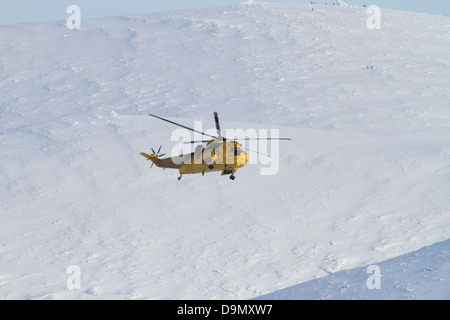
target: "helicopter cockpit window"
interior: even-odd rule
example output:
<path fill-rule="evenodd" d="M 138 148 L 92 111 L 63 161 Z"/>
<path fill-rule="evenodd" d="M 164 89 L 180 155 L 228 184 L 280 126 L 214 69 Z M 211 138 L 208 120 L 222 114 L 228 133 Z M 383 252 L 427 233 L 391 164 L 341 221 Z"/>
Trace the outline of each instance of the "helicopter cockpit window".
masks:
<path fill-rule="evenodd" d="M 239 156 L 241 153 L 241 152 L 235 145 L 234 150 L 234 154 L 235 156 Z"/>

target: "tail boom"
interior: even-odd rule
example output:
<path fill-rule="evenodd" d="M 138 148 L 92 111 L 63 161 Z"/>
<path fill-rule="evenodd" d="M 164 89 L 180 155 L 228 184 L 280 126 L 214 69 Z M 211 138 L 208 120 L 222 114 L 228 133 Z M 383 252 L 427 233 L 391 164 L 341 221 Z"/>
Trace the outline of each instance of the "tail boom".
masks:
<path fill-rule="evenodd" d="M 149 154 L 142 152 L 140 154 L 149 160 L 158 167 L 162 168 L 166 168 L 177 169 L 181 166 L 179 164 L 175 164 L 172 158 L 168 158 L 162 159 L 158 158 L 155 154 Z"/>

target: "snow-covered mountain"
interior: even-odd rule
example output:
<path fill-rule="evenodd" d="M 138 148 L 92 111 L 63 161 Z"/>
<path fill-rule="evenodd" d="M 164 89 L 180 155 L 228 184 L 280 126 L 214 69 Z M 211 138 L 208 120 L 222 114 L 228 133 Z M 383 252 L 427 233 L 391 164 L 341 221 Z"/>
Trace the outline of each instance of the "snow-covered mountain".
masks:
<path fill-rule="evenodd" d="M 379 263 L 388 260 L 450 238 L 450 18 L 382 9 L 380 30 L 367 29 L 367 8 L 295 4 L 245 3 L 234 6 L 82 21 L 81 30 L 68 30 L 65 21 L 0 26 L 0 297 L 6 299 L 125 299 L 248 299 L 336 273 Z M 260 175 L 262 163 L 248 165 L 237 172 L 235 182 L 216 174 L 186 176 L 177 182 L 178 172 L 151 167 L 138 153 L 163 144 L 163 152 L 169 152 L 178 142 L 170 140 L 175 127 L 148 116 L 149 112 L 193 127 L 195 120 L 203 120 L 203 128 L 214 128 L 213 111 L 218 111 L 223 128 L 280 129 L 280 135 L 295 139 L 280 144 L 279 169 L 277 175 Z M 67 288 L 71 266 L 77 266 L 80 288 Z M 338 297 L 338 293 L 328 294 L 310 297 Z M 355 298 L 368 296 L 362 291 Z"/>

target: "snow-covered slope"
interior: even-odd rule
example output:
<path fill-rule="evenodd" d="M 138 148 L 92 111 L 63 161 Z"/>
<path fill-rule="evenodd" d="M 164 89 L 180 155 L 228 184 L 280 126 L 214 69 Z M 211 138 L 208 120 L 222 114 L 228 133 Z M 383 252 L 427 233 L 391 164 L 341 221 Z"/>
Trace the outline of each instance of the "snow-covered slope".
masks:
<path fill-rule="evenodd" d="M 383 9 L 381 31 L 366 28 L 367 14 L 364 8 L 325 6 L 257 3 L 218 8 L 82 21 L 82 30 L 68 30 L 64 22 L 0 26 L 0 298 L 82 298 L 247 299 L 342 270 L 348 270 L 392 258 L 450 238 L 450 54 L 450 18 Z M 235 182 L 216 174 L 183 177 L 177 182 L 177 172 L 152 168 L 138 153 L 163 144 L 166 153 L 177 144 L 169 138 L 176 127 L 147 116 L 149 112 L 192 126 L 194 120 L 203 120 L 203 128 L 213 127 L 212 111 L 219 112 L 222 128 L 279 128 L 281 134 L 295 139 L 280 145 L 280 165 L 278 175 L 260 176 L 260 165 L 250 165 L 238 171 Z M 80 268 L 81 289 L 68 291 L 66 269 L 74 264 Z"/>
<path fill-rule="evenodd" d="M 449 276 L 450 262 L 450 239 L 398 257 L 393 258 L 374 265 L 356 268 L 351 270 L 345 270 L 284 289 L 256 298 L 262 300 L 336 299 L 340 300 L 345 299 L 385 299 L 394 300 L 409 299 L 432 300 L 448 299 L 450 295 L 450 280 Z"/>

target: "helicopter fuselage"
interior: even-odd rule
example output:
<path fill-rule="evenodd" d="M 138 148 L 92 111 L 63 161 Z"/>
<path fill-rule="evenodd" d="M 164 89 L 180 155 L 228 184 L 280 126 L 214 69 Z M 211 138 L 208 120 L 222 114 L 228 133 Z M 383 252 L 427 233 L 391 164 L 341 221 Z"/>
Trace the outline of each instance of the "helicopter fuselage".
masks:
<path fill-rule="evenodd" d="M 244 167 L 248 161 L 248 155 L 243 149 L 241 144 L 235 141 L 213 140 L 207 143 L 206 148 L 199 144 L 195 151 L 191 153 L 163 159 L 157 158 L 154 154 L 150 155 L 145 153 L 140 154 L 153 162 L 157 166 L 162 168 L 179 169 L 180 175 L 187 174 L 205 173 L 207 172 L 222 171 L 222 175 L 229 174 L 233 174 L 240 168 Z"/>

